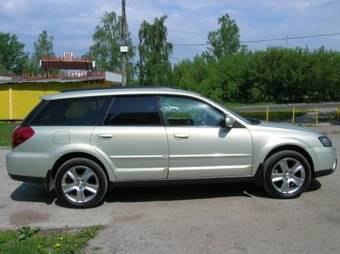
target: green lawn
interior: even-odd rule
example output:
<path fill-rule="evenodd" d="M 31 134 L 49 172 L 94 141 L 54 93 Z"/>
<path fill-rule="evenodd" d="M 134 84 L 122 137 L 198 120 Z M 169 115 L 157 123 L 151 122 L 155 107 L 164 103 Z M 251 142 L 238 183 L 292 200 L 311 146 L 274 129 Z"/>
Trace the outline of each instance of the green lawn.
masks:
<path fill-rule="evenodd" d="M 238 109 L 239 107 L 246 106 L 255 106 L 259 105 L 261 106 L 272 105 L 276 103 L 272 102 L 262 102 L 250 103 L 234 102 L 226 102 L 228 103 L 224 103 L 225 107 L 229 108 L 230 109 Z"/>
<path fill-rule="evenodd" d="M 17 123 L 4 123 L 0 122 L 0 147 L 3 146 L 11 146 L 11 136 L 12 130 L 19 124 Z"/>
<path fill-rule="evenodd" d="M 73 230 L 68 229 L 56 231 L 39 231 L 39 229 L 34 229 L 26 227 L 16 230 L 0 231 L 0 253 L 13 254 L 63 254 L 82 253 L 82 250 L 90 239 L 94 238 L 97 232 L 101 228 L 98 226 L 88 228 Z"/>

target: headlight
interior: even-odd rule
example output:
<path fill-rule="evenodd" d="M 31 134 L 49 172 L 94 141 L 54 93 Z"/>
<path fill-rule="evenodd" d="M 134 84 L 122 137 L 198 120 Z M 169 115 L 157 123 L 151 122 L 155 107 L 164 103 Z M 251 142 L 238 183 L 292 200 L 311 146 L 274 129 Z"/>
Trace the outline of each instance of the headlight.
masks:
<path fill-rule="evenodd" d="M 326 147 L 331 147 L 332 145 L 332 143 L 330 139 L 326 136 L 322 136 L 318 138 L 322 145 Z"/>

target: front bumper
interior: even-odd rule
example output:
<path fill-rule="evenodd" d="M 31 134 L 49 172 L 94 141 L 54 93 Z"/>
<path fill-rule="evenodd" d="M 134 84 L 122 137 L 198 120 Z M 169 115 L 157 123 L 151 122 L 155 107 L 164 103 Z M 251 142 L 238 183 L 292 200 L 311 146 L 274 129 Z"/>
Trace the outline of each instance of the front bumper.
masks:
<path fill-rule="evenodd" d="M 329 169 L 317 171 L 314 173 L 314 177 L 316 178 L 329 175 L 335 172 L 335 171 L 337 167 L 337 159 L 336 159 L 331 169 Z"/>
<path fill-rule="evenodd" d="M 318 177 L 328 175 L 332 173 L 336 170 L 337 164 L 337 157 L 336 148 L 334 147 L 311 147 L 306 149 L 306 150 L 312 158 L 314 169 L 314 173 L 315 177 Z"/>

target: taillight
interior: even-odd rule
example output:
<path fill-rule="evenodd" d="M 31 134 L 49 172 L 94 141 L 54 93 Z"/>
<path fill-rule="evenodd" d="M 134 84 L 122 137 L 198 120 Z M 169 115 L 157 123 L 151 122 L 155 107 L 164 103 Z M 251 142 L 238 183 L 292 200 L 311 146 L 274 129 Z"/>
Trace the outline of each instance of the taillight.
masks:
<path fill-rule="evenodd" d="M 17 127 L 12 134 L 12 148 L 14 148 L 18 146 L 26 141 L 33 136 L 35 132 L 34 131 L 31 127 Z"/>

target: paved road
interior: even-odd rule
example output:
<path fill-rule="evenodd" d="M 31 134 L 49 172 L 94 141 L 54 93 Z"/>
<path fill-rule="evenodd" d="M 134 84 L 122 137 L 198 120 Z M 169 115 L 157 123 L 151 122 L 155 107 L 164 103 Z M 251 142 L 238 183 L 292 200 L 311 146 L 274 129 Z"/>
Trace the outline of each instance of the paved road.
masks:
<path fill-rule="evenodd" d="M 272 105 L 259 105 L 247 106 L 243 106 L 236 108 L 236 110 L 246 112 L 261 112 L 266 111 L 266 107 L 269 106 L 271 111 L 292 110 L 294 104 L 276 104 Z M 321 112 L 335 112 L 336 108 L 340 106 L 340 102 L 332 102 L 328 103 L 303 103 L 295 104 L 297 110 L 314 110 L 317 106 L 320 111 Z"/>
<path fill-rule="evenodd" d="M 262 189 L 251 184 L 227 184 L 173 187 L 164 187 L 119 189 L 109 194 L 104 205 L 98 208 L 83 210 L 62 208 L 55 199 L 54 195 L 45 193 L 40 186 L 19 183 L 9 179 L 5 171 L 4 160 L 5 151 L 0 151 L 0 228 L 10 228 L 25 225 L 36 225 L 45 228 L 77 227 L 98 224 L 106 225 L 97 238 L 91 241 L 86 253 L 225 253 L 339 253 L 340 245 L 340 170 L 330 176 L 315 181 L 309 191 L 296 200 L 276 200 L 269 198 Z M 340 129 L 335 130 L 328 126 L 324 130 L 328 132 L 340 151 Z"/>

